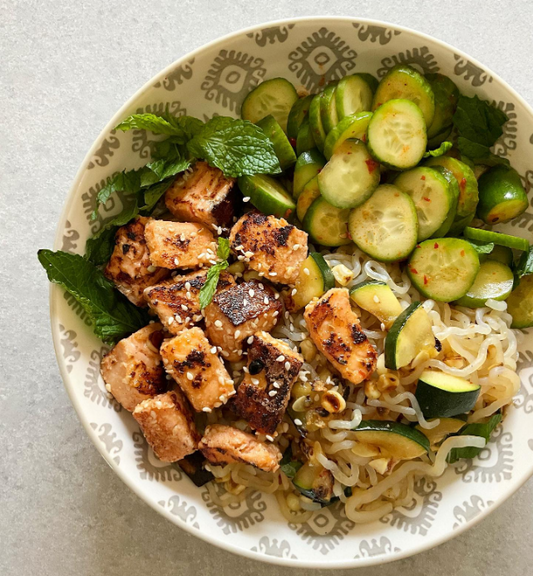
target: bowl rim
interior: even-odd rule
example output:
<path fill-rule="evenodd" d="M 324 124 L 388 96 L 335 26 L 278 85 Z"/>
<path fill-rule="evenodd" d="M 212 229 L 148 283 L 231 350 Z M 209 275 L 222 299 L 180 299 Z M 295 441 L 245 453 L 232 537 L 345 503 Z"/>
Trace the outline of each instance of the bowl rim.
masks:
<path fill-rule="evenodd" d="M 421 540 L 415 549 L 403 550 L 380 556 L 337 561 L 333 560 L 315 561 L 276 557 L 234 545 L 230 537 L 224 539 L 210 535 L 208 531 L 195 528 L 156 503 L 144 497 L 144 493 L 116 463 L 106 451 L 88 420 L 84 417 L 81 403 L 73 393 L 69 375 L 60 352 L 59 322 L 54 321 L 58 314 L 58 302 L 62 291 L 59 286 L 50 283 L 49 292 L 50 320 L 54 350 L 63 383 L 72 404 L 81 423 L 96 449 L 115 473 L 136 495 L 157 512 L 178 527 L 210 544 L 237 555 L 271 564 L 297 568 L 340 569 L 361 567 L 388 563 L 424 552 L 452 539 L 479 523 L 516 492 L 533 474 L 533 460 L 528 470 L 508 484 L 505 491 L 498 495 L 491 506 L 484 509 L 472 519 L 460 526 L 435 537 Z M 201 54 L 205 50 L 222 46 L 228 41 L 265 28 L 298 23 L 358 23 L 386 27 L 411 34 L 420 39 L 436 43 L 446 50 L 451 51 L 487 72 L 508 91 L 525 109 L 533 117 L 533 107 L 503 79 L 476 59 L 444 41 L 414 29 L 382 20 L 343 16 L 301 16 L 262 22 L 221 36 L 186 53 L 161 70 L 135 91 L 110 119 L 100 132 L 89 149 L 76 173 L 68 192 L 59 218 L 53 245 L 54 251 L 61 248 L 62 228 L 89 161 L 96 151 L 102 139 L 113 129 L 136 100 L 151 89 L 153 85 L 178 66 Z"/>

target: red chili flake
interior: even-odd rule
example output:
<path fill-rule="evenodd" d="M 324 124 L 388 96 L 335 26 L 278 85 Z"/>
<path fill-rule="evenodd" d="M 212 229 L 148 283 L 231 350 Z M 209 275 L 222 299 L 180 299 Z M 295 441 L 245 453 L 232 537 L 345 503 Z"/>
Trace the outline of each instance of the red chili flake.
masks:
<path fill-rule="evenodd" d="M 466 178 L 462 178 L 462 179 L 459 184 L 459 185 L 461 192 L 464 192 L 466 185 Z"/>
<path fill-rule="evenodd" d="M 427 285 L 429 281 L 426 275 L 425 274 L 423 278 L 424 284 L 425 285 Z"/>
<path fill-rule="evenodd" d="M 460 254 L 463 258 L 465 255 L 465 250 L 461 250 Z"/>
<path fill-rule="evenodd" d="M 365 133 L 362 138 L 362 140 L 365 144 L 367 141 L 367 134 Z"/>
<path fill-rule="evenodd" d="M 418 271 L 414 268 L 410 267 L 412 268 L 410 269 L 413 274 L 418 274 Z"/>
<path fill-rule="evenodd" d="M 371 159 L 366 159 L 365 162 L 367 166 L 369 173 L 372 173 L 379 165 L 379 163 Z"/>
<path fill-rule="evenodd" d="M 431 202 L 431 199 L 427 197 L 423 197 L 423 200 L 427 202 Z"/>
<path fill-rule="evenodd" d="M 347 230 L 346 234 L 348 239 L 353 240 L 353 239 L 349 231 Z"/>
<path fill-rule="evenodd" d="M 289 140 L 292 147 L 295 148 L 296 146 L 296 139 L 294 138 L 290 138 Z"/>
<path fill-rule="evenodd" d="M 420 244 L 418 244 L 417 243 L 416 248 L 420 248 Z"/>
<path fill-rule="evenodd" d="M 425 178 L 427 177 L 423 176 L 422 175 L 421 180 L 425 181 L 427 179 Z"/>
<path fill-rule="evenodd" d="M 438 249 L 439 248 L 439 244 L 437 243 L 435 243 L 434 246 L 435 249 Z"/>

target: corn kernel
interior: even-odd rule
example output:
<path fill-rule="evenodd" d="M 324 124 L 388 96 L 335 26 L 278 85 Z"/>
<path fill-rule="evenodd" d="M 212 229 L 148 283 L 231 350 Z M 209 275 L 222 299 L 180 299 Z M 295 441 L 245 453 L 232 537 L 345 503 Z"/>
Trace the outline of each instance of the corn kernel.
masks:
<path fill-rule="evenodd" d="M 287 505 L 290 510 L 296 512 L 300 511 L 301 507 L 300 505 L 300 501 L 299 497 L 292 493 L 289 493 L 286 498 Z"/>
<path fill-rule="evenodd" d="M 312 388 L 310 382 L 305 382 L 297 381 L 293 386 L 291 391 L 291 395 L 294 399 L 298 399 L 298 398 L 307 396 L 311 394 Z"/>
<path fill-rule="evenodd" d="M 316 357 L 317 351 L 316 347 L 311 339 L 307 338 L 302 341 L 300 347 L 301 353 L 305 361 L 309 363 Z"/>
<path fill-rule="evenodd" d="M 389 372 L 379 376 L 377 382 L 377 387 L 379 391 L 384 392 L 388 390 L 395 389 L 400 383 L 398 376 L 391 372 Z"/>
<path fill-rule="evenodd" d="M 379 458 L 373 460 L 369 462 L 369 465 L 379 474 L 383 475 L 388 469 L 389 463 L 389 459 L 387 458 Z"/>
<path fill-rule="evenodd" d="M 343 264 L 339 264 L 332 268 L 332 272 L 335 278 L 336 282 L 342 286 L 346 286 L 353 278 L 353 272 Z"/>
<path fill-rule="evenodd" d="M 321 403 L 322 407 L 330 413 L 339 413 L 344 411 L 346 407 L 346 403 L 343 397 L 336 391 L 331 390 L 326 392 L 322 396 Z"/>
<path fill-rule="evenodd" d="M 377 388 L 377 384 L 375 380 L 368 380 L 365 384 L 365 394 L 368 398 L 373 399 L 377 399 L 380 397 L 381 393 Z"/>

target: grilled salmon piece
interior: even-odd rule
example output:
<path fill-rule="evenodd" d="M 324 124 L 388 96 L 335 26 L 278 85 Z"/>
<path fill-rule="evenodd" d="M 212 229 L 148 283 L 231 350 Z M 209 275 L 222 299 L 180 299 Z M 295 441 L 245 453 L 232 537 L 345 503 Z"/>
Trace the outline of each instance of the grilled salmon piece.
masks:
<path fill-rule="evenodd" d="M 101 372 L 107 389 L 126 410 L 131 411 L 142 401 L 162 393 L 168 389 L 168 382 L 166 378 L 159 349 L 163 338 L 162 325 L 153 323 L 143 328 L 128 337 L 123 339 L 101 360 Z"/>
<path fill-rule="evenodd" d="M 207 275 L 207 270 L 200 270 L 185 275 L 177 276 L 164 282 L 145 289 L 144 296 L 149 306 L 157 315 L 167 330 L 173 334 L 177 334 L 203 320 L 201 313 L 199 297 L 200 291 L 206 281 Z M 220 292 L 234 285 L 235 281 L 232 275 L 224 271 L 220 275 L 216 292 Z"/>
<path fill-rule="evenodd" d="M 197 448 L 200 436 L 196 429 L 191 410 L 186 399 L 180 391 L 176 390 L 147 399 L 138 404 L 133 413 L 134 418 L 138 422 L 149 445 L 162 462 L 175 462 L 194 452 Z"/>
<path fill-rule="evenodd" d="M 230 362 L 238 361 L 243 354 L 243 341 L 258 331 L 264 330 L 269 331 L 274 327 L 282 308 L 280 301 L 276 299 L 272 289 L 255 280 L 251 280 L 231 287 L 215 295 L 212 301 L 204 310 L 207 336 L 211 342 L 222 349 L 221 355 Z"/>
<path fill-rule="evenodd" d="M 145 236 L 150 255 L 151 263 L 155 266 L 170 269 L 193 269 L 213 264 L 217 259 L 217 243 L 212 233 L 203 225 L 195 223 L 184 223 L 150 219 L 145 225 Z"/>
<path fill-rule="evenodd" d="M 303 358 L 282 341 L 274 338 L 266 332 L 258 332 L 253 337 L 252 343 L 248 350 L 248 371 L 240 385 L 233 405 L 237 413 L 249 423 L 252 429 L 267 435 L 273 435 L 277 427 L 281 422 L 289 401 L 292 386 L 296 379 L 303 362 Z"/>
<path fill-rule="evenodd" d="M 209 411 L 224 404 L 231 395 L 235 394 L 234 384 L 218 354 L 216 347 L 211 345 L 201 328 L 193 327 L 164 342 L 161 347 L 161 354 L 166 371 L 174 379 L 185 394 L 196 411 Z"/>
<path fill-rule="evenodd" d="M 170 275 L 167 269 L 161 268 L 154 268 L 150 259 L 148 248 L 145 239 L 145 225 L 149 218 L 140 217 L 129 224 L 118 229 L 115 236 L 115 246 L 110 259 L 104 271 L 105 276 L 115 284 L 118 290 L 124 294 L 131 302 L 138 306 L 146 306 L 143 296 L 143 289 L 159 282 Z"/>
<path fill-rule="evenodd" d="M 211 227 L 230 227 L 233 221 L 234 209 L 236 203 L 235 178 L 225 177 L 221 170 L 215 167 L 210 167 L 206 162 L 197 161 L 192 168 L 182 175 L 178 176 L 165 195 L 165 203 L 169 211 L 180 220 L 188 222 L 195 222 L 205 224 Z"/>
<path fill-rule="evenodd" d="M 307 258 L 308 237 L 306 233 L 291 225 L 285 219 L 253 211 L 241 217 L 233 227 L 230 234 L 231 249 L 237 254 L 244 257 L 246 262 L 250 268 L 263 275 L 274 283 L 291 284 L 295 282 L 299 274 L 300 264 Z"/>
<path fill-rule="evenodd" d="M 351 308 L 348 289 L 334 288 L 325 293 L 320 299 L 314 300 L 306 306 L 304 316 L 312 339 L 317 347 L 326 357 L 344 378 L 355 384 L 359 384 L 374 372 L 377 360 L 377 353 L 361 329 L 358 318 Z"/>
<path fill-rule="evenodd" d="M 210 463 L 217 465 L 224 465 L 238 462 L 251 465 L 267 472 L 275 472 L 278 468 L 282 455 L 277 446 L 260 441 L 253 435 L 230 426 L 222 425 L 211 425 L 206 428 L 204 435 L 199 444 L 199 448 Z"/>

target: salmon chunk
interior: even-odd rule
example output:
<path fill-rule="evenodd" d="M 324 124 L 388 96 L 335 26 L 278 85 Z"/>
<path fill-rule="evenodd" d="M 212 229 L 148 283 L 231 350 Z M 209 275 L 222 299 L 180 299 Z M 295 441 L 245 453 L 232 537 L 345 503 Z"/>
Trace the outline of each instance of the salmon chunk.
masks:
<path fill-rule="evenodd" d="M 207 270 L 200 270 L 185 275 L 177 276 L 164 282 L 145 289 L 144 296 L 149 306 L 157 315 L 167 330 L 173 334 L 177 334 L 203 320 L 201 313 L 199 297 L 200 291 L 206 281 L 207 275 Z M 234 285 L 235 281 L 232 275 L 224 271 L 220 275 L 216 292 L 220 292 Z"/>
<path fill-rule="evenodd" d="M 207 334 L 210 341 L 217 346 L 221 346 L 223 358 L 231 362 L 236 362 L 243 354 L 243 341 L 256 332 L 262 330 L 269 331 L 275 326 L 282 307 L 280 301 L 276 299 L 272 289 L 255 280 L 251 280 L 238 285 L 233 286 L 214 296 L 213 300 L 204 310 Z"/>
<path fill-rule="evenodd" d="M 234 178 L 225 177 L 221 170 L 215 167 L 210 167 L 206 162 L 197 161 L 191 169 L 178 177 L 167 191 L 165 195 L 165 203 L 169 211 L 180 220 L 188 222 L 195 222 L 207 225 L 211 227 L 230 227 L 233 221 L 234 209 L 236 198 Z"/>
<path fill-rule="evenodd" d="M 209 411 L 224 404 L 231 395 L 235 394 L 234 384 L 217 353 L 217 349 L 210 344 L 201 328 L 193 327 L 164 342 L 161 348 L 161 353 L 166 372 L 171 375 L 185 394 L 196 411 Z"/>
<path fill-rule="evenodd" d="M 359 384 L 374 372 L 377 360 L 377 353 L 361 329 L 358 318 L 351 308 L 348 289 L 334 288 L 325 293 L 320 299 L 314 300 L 306 306 L 304 316 L 312 339 L 317 347 L 340 373 L 342 377 L 355 384 Z"/>
<path fill-rule="evenodd" d="M 159 348 L 163 339 L 162 326 L 154 323 L 145 327 L 128 337 L 123 339 L 101 360 L 101 372 L 107 389 L 126 410 L 133 411 L 138 404 L 144 400 L 165 392 L 168 388 Z"/>
<path fill-rule="evenodd" d="M 112 255 L 104 271 L 105 276 L 115 284 L 118 290 L 124 294 L 131 302 L 138 306 L 146 306 L 143 296 L 143 290 L 148 286 L 158 283 L 169 275 L 168 269 L 160 268 L 155 268 L 152 264 L 145 239 L 145 225 L 149 219 L 141 217 L 127 225 L 119 228 L 115 236 L 115 245 Z"/>
<path fill-rule="evenodd" d="M 158 458 L 164 462 L 175 462 L 194 452 L 197 448 L 200 437 L 195 427 L 192 413 L 186 399 L 180 391 L 176 390 L 147 399 L 138 404 L 133 413 L 134 418 L 138 422 L 147 441 Z"/>
<path fill-rule="evenodd" d="M 230 426 L 222 425 L 211 425 L 206 428 L 204 435 L 199 444 L 199 448 L 210 463 L 217 465 L 224 465 L 238 462 L 251 465 L 267 472 L 274 472 L 278 469 L 282 454 L 275 445 L 259 441 L 255 436 Z"/>
<path fill-rule="evenodd" d="M 150 219 L 147 223 L 145 229 L 145 236 L 150 254 L 151 264 L 169 269 L 176 269 L 199 268 L 216 262 L 217 243 L 213 235 L 206 227 L 196 223 L 184 223 Z"/>
<path fill-rule="evenodd" d="M 303 358 L 282 341 L 274 338 L 266 332 L 258 332 L 253 337 L 252 343 L 248 350 L 248 371 L 238 388 L 238 392 L 234 402 L 235 411 L 249 423 L 254 430 L 267 435 L 273 435 L 277 427 L 281 422 L 289 401 L 292 386 L 296 379 L 303 362 Z"/>
<path fill-rule="evenodd" d="M 291 225 L 284 218 L 277 218 L 271 215 L 267 216 L 258 212 L 250 212 L 239 219 L 232 229 L 230 235 L 231 248 L 238 256 L 242 256 L 250 268 L 263 275 L 274 283 L 291 284 L 295 282 L 299 274 L 299 267 L 307 256 L 308 237 L 306 233 Z"/>

